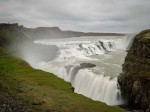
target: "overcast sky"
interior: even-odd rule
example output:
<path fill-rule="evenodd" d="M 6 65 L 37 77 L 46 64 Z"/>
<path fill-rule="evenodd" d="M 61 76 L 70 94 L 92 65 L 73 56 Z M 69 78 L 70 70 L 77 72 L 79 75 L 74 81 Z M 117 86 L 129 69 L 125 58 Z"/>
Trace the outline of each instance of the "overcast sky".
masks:
<path fill-rule="evenodd" d="M 17 22 L 27 27 L 50 26 L 57 26 L 64 30 L 88 31 L 101 32 L 136 32 L 143 29 L 150 28 L 150 0 L 0 0 L 0 22 Z"/>

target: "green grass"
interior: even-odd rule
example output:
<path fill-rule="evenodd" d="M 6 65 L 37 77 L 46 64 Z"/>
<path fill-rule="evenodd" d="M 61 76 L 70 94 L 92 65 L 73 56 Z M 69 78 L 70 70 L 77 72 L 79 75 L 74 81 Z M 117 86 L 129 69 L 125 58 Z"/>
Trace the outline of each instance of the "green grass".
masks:
<path fill-rule="evenodd" d="M 112 106 L 108 106 L 105 104 L 100 102 L 94 101 L 81 95 L 80 95 L 73 93 L 72 88 L 70 84 L 52 74 L 44 72 L 40 70 L 36 70 L 32 68 L 25 62 L 20 59 L 17 58 L 9 55 L 5 55 L 4 52 L 0 57 L 0 85 L 1 89 L 0 91 L 6 92 L 15 97 L 22 100 L 26 106 L 31 108 L 36 111 L 38 110 L 41 112 L 70 112 L 124 112 L 126 111 L 118 107 Z"/>
<path fill-rule="evenodd" d="M 150 32 L 149 32 L 145 34 L 144 33 L 144 38 L 149 39 L 150 39 Z"/>

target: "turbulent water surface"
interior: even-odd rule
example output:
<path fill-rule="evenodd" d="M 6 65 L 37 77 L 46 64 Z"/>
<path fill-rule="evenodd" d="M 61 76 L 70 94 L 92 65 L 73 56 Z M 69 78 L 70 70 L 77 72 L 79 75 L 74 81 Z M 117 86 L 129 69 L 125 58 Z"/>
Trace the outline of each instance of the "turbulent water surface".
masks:
<path fill-rule="evenodd" d="M 63 39 L 38 40 L 34 41 L 35 44 L 39 44 L 43 46 L 47 46 L 49 47 L 53 46 L 57 46 L 58 49 L 56 57 L 51 60 L 41 61 L 37 63 L 36 64 L 35 68 L 43 70 L 49 72 L 53 73 L 59 77 L 72 84 L 75 93 L 82 94 L 94 100 L 100 101 L 104 102 L 109 105 L 119 105 L 124 103 L 119 87 L 117 83 L 117 77 L 121 71 L 122 67 L 121 66 L 123 62 L 126 55 L 126 52 L 125 52 L 128 47 L 131 39 L 126 36 L 97 36 L 95 37 L 78 37 Z M 50 52 L 52 51 L 48 51 L 46 52 Z"/>

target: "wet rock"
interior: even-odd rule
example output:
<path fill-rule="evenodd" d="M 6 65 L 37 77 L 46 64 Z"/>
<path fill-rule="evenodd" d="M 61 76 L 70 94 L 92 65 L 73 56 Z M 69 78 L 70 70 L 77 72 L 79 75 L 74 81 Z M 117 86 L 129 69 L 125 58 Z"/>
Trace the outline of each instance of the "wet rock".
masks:
<path fill-rule="evenodd" d="M 80 66 L 84 68 L 91 68 L 97 66 L 95 64 L 89 63 L 81 63 Z"/>

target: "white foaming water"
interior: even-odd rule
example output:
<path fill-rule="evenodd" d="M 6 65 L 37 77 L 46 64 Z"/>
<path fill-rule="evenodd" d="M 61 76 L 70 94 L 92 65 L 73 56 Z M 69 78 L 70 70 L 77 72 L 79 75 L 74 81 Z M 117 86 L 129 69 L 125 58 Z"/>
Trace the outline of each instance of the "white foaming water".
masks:
<path fill-rule="evenodd" d="M 90 70 L 84 69 L 86 70 L 80 70 L 76 76 L 74 81 L 73 84 L 72 84 L 75 89 L 75 92 L 81 94 L 82 94 L 93 99 L 93 100 L 97 100 L 100 101 L 105 102 L 109 105 L 118 105 L 123 103 L 123 102 L 122 98 L 117 95 L 120 95 L 120 91 L 117 84 L 117 79 L 115 78 L 111 80 L 110 81 L 110 77 L 106 76 L 103 75 L 103 72 L 100 74 L 99 75 L 93 74 L 94 73 Z"/>
<path fill-rule="evenodd" d="M 126 55 L 125 51 L 128 46 L 128 41 L 126 36 L 119 37 L 119 36 L 115 37 L 111 36 L 107 37 L 98 36 L 96 37 L 81 37 L 64 39 L 48 40 L 40 40 L 34 41 L 34 43 L 48 46 L 55 45 L 57 46 L 59 50 L 57 54 L 57 57 L 51 61 L 44 62 L 44 61 L 40 62 L 36 64 L 36 68 L 39 69 L 49 72 L 53 73 L 59 77 L 72 84 L 75 93 L 82 94 L 94 100 L 100 101 L 104 102 L 109 105 L 120 105 L 124 103 L 125 103 L 122 97 L 117 81 L 117 77 L 121 71 L 121 66 L 123 62 Z M 86 63 L 90 63 L 96 66 L 91 66 Z"/>

